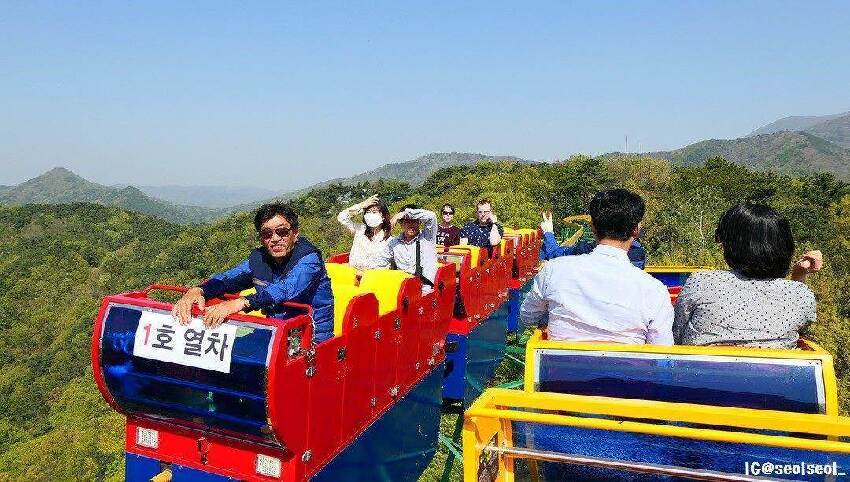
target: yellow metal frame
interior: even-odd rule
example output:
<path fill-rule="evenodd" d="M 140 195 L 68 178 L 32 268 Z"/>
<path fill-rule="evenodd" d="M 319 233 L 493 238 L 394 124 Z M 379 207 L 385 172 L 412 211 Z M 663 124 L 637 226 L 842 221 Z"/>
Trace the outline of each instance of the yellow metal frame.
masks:
<path fill-rule="evenodd" d="M 679 265 L 647 265 L 644 270 L 649 273 L 690 273 L 709 270 L 713 270 L 716 268 L 709 266 L 701 266 Z"/>
<path fill-rule="evenodd" d="M 464 480 L 476 480 L 479 458 L 482 451 L 494 437 L 499 447 L 512 447 L 511 422 L 516 421 L 633 433 L 719 442 L 739 443 L 783 448 L 843 453 L 850 453 L 850 443 L 837 441 L 836 437 L 850 437 L 850 418 L 831 415 L 810 414 L 728 407 L 719 407 L 691 404 L 553 393 L 529 392 L 493 388 L 485 391 L 465 413 L 463 434 Z M 823 440 L 727 430 L 725 427 L 811 434 L 831 438 Z M 513 464 L 511 459 L 500 456 L 498 481 L 513 482 Z M 702 425 L 709 428 L 650 423 L 646 420 Z M 563 412 L 600 415 L 608 418 L 592 418 L 552 413 Z"/>
<path fill-rule="evenodd" d="M 585 226 L 576 221 L 583 221 L 590 224 L 592 218 L 588 215 L 584 214 L 585 215 L 574 215 L 563 218 L 564 223 L 576 229 L 576 232 L 562 243 L 563 245 L 568 246 L 574 245 L 584 234 Z"/>
<path fill-rule="evenodd" d="M 537 370 L 534 353 L 541 349 L 584 351 L 596 351 L 683 355 L 699 355 L 729 357 L 750 357 L 780 359 L 811 360 L 820 361 L 824 385 L 825 415 L 838 415 L 838 390 L 832 355 L 816 344 L 807 340 L 803 340 L 804 349 L 791 350 L 726 346 L 686 346 L 638 345 L 611 343 L 577 342 L 543 340 L 541 330 L 537 329 L 528 340 L 526 348 L 524 379 L 524 391 L 534 393 L 534 375 Z"/>

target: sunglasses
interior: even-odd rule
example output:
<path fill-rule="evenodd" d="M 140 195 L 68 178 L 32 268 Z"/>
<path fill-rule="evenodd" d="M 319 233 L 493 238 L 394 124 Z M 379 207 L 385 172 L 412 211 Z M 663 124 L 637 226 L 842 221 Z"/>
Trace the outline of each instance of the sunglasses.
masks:
<path fill-rule="evenodd" d="M 264 240 L 268 240 L 272 238 L 275 233 L 281 238 L 286 237 L 292 232 L 292 229 L 287 227 L 278 227 L 273 229 L 271 228 L 265 228 L 260 231 L 260 237 Z"/>
<path fill-rule="evenodd" d="M 443 211 L 442 214 L 445 215 L 454 215 L 454 212 L 447 211 Z"/>

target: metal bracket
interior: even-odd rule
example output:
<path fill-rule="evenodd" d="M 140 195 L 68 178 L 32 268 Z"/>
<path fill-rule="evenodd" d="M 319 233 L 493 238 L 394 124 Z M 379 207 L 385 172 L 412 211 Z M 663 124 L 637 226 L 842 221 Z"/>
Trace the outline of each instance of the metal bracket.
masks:
<path fill-rule="evenodd" d="M 313 347 L 305 351 L 305 362 L 307 367 L 305 371 L 305 376 L 309 378 L 315 375 L 316 371 L 315 363 L 316 351 L 314 347 Z"/>

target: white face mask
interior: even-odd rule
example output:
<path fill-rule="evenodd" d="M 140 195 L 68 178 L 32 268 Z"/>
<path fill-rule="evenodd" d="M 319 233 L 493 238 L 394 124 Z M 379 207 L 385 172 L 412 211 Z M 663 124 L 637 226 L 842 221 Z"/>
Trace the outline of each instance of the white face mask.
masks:
<path fill-rule="evenodd" d="M 364 219 L 365 223 L 368 227 L 374 228 L 380 226 L 383 221 L 383 216 L 379 213 L 369 212 L 364 215 Z"/>

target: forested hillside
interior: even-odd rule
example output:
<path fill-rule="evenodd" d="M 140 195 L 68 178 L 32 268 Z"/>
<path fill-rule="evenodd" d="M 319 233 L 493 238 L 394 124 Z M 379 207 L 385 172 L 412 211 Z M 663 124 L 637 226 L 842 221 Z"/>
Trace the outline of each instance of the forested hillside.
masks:
<path fill-rule="evenodd" d="M 0 206 L 0 480 L 119 480 L 122 474 L 123 421 L 105 406 L 91 378 L 88 349 L 93 318 L 102 296 L 158 282 L 190 284 L 241 259 L 256 243 L 250 212 L 235 214 L 214 224 L 181 226 L 150 216 L 92 204 Z M 557 218 L 582 211 L 593 193 L 608 186 L 624 186 L 639 192 L 648 200 L 644 239 L 651 263 L 724 264 L 712 233 L 720 213 L 732 203 L 745 199 L 768 202 L 789 216 L 801 251 L 815 247 L 825 251 L 826 269 L 810 278 L 819 303 L 813 338 L 835 354 L 844 411 L 850 409 L 850 308 L 850 188 L 829 174 L 795 178 L 766 172 L 755 172 L 719 159 L 711 159 L 702 166 L 672 167 L 667 161 L 647 158 L 621 158 L 598 160 L 578 156 L 556 164 L 489 163 L 440 169 L 416 187 L 393 180 L 344 186 L 336 184 L 301 195 L 292 201 L 302 216 L 302 233 L 316 243 L 325 254 L 348 249 L 350 240 L 333 218 L 341 208 L 376 192 L 391 202 L 394 209 L 411 200 L 437 211 L 443 202 L 456 204 L 459 221 L 473 217 L 475 199 L 490 197 L 500 220 L 508 225 L 536 226 L 540 210 L 554 210 Z"/>
<path fill-rule="evenodd" d="M 669 160 L 675 164 L 684 165 L 693 165 L 700 164 L 713 157 L 722 157 L 734 163 L 751 169 L 769 171 L 793 175 L 804 175 L 825 172 L 831 173 L 840 179 L 850 179 L 850 149 L 829 141 L 809 132 L 782 131 L 774 133 L 758 135 L 736 139 L 712 139 L 699 142 L 671 151 L 649 153 L 650 156 Z"/>

